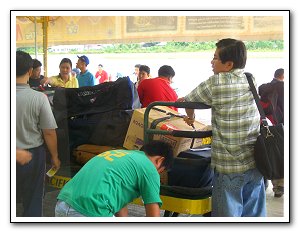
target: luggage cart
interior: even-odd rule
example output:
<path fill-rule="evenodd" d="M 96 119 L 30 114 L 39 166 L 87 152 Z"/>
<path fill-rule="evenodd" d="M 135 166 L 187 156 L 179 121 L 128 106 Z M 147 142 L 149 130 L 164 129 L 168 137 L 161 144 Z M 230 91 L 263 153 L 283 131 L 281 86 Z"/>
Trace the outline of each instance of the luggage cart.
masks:
<path fill-rule="evenodd" d="M 211 210 L 211 196 L 212 184 L 199 188 L 178 186 L 176 185 L 161 185 L 160 193 L 163 204 L 161 209 L 165 210 L 164 215 L 166 217 L 175 217 L 180 214 L 178 213 L 195 215 L 210 216 Z M 212 136 L 212 131 L 196 131 L 195 129 L 190 131 L 172 130 L 161 130 L 151 127 L 149 123 L 149 114 L 151 110 L 159 110 L 154 106 L 173 106 L 177 108 L 202 109 L 208 109 L 211 107 L 203 103 L 193 102 L 153 102 L 146 108 L 144 116 L 144 143 L 147 143 L 153 139 L 154 134 L 169 135 L 176 137 L 194 138 L 206 138 Z M 174 164 L 180 164 L 187 167 L 203 162 L 196 158 L 188 158 L 174 157 Z M 179 114 L 177 115 L 170 113 L 166 113 L 168 116 L 161 120 L 168 119 L 172 117 L 185 117 Z M 203 150 L 207 155 L 207 149 L 209 150 L 211 146 L 203 146 L 207 148 Z"/>
<path fill-rule="evenodd" d="M 189 187 L 176 185 L 171 185 L 161 185 L 160 193 L 163 204 L 161 208 L 164 212 L 164 217 L 175 217 L 179 215 L 179 213 L 193 215 L 198 215 L 209 216 L 211 211 L 211 185 L 199 188 L 194 188 L 189 185 Z M 154 134 L 160 134 L 171 135 L 177 137 L 200 138 L 206 138 L 212 135 L 211 131 L 178 131 L 176 130 L 170 131 L 151 129 L 148 122 L 150 110 L 157 110 L 154 106 L 174 106 L 178 108 L 183 108 L 206 109 L 210 108 L 209 106 L 199 103 L 188 103 L 166 102 L 154 102 L 148 106 L 145 111 L 144 126 L 145 142 L 149 142 Z M 61 189 L 64 185 L 69 180 L 80 170 L 81 166 L 77 165 L 68 167 L 65 169 L 61 169 L 57 174 L 50 178 L 48 178 L 48 185 L 50 189 Z M 191 168 L 191 166 L 195 170 L 198 163 L 200 164 L 203 162 L 198 158 L 196 160 L 197 155 L 193 156 L 194 151 L 192 151 L 187 154 L 185 154 L 180 157 L 176 157 L 174 164 L 181 165 Z M 181 115 L 176 115 L 166 112 L 166 119 L 173 117 L 184 117 Z M 133 201 L 134 204 L 143 205 L 142 200 L 139 198 Z M 204 150 L 205 157 L 210 151 Z M 204 147 L 209 149 L 209 145 Z M 95 155 L 99 153 L 96 151 Z"/>

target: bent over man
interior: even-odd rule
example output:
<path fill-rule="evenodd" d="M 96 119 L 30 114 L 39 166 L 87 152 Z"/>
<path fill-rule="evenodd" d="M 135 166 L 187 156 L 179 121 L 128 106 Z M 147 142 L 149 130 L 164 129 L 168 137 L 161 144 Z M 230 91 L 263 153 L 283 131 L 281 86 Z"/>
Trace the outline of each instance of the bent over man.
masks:
<path fill-rule="evenodd" d="M 133 201 L 135 198 L 142 197 L 145 207 L 147 217 L 160 217 L 160 207 L 162 203 L 160 197 L 160 180 L 159 173 L 170 167 L 173 159 L 173 155 L 171 146 L 164 142 L 154 141 L 143 146 L 140 150 L 114 150 L 105 152 L 96 156 L 86 163 L 81 169 L 63 188 L 59 194 L 55 210 L 55 217 L 97 217 L 128 216 L 127 204 Z"/>

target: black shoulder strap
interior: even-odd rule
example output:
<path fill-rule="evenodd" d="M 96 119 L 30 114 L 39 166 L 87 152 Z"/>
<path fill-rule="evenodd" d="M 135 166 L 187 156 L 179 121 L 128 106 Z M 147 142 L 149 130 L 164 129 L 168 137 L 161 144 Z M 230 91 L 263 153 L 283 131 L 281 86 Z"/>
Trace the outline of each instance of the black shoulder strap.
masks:
<path fill-rule="evenodd" d="M 251 73 L 247 72 L 245 72 L 245 74 L 247 78 L 250 88 L 251 91 L 253 95 L 258 109 L 262 120 L 262 123 L 267 126 L 268 125 L 265 114 L 261 105 L 259 101 L 259 97 L 253 82 L 252 76 L 253 77 Z"/>

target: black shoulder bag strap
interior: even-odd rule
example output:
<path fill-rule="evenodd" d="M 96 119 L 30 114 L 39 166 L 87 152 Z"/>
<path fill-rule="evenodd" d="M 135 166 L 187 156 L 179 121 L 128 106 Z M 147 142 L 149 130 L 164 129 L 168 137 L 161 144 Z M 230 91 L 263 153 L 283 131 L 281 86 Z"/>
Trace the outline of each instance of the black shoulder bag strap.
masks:
<path fill-rule="evenodd" d="M 261 117 L 262 123 L 264 126 L 268 126 L 268 122 L 267 122 L 265 114 L 263 109 L 259 101 L 259 97 L 253 82 L 252 76 L 253 77 L 251 73 L 247 72 L 243 73 L 246 75 L 250 88 L 251 91 L 253 95 L 258 109 Z"/>

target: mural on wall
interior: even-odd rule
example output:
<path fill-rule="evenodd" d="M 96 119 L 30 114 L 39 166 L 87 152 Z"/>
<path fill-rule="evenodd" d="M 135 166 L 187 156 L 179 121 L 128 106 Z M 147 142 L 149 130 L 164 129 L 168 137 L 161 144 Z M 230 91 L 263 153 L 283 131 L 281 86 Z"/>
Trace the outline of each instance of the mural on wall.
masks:
<path fill-rule="evenodd" d="M 269 28 L 269 31 L 278 31 L 283 30 L 283 18 L 279 16 L 268 16 L 270 17 L 262 16 L 253 16 L 253 30 L 256 31 L 266 31 L 266 28 Z"/>
<path fill-rule="evenodd" d="M 177 17 L 175 16 L 127 16 L 126 19 L 126 31 L 127 33 L 138 32 L 144 32 L 163 31 L 176 31 L 177 29 Z"/>
<path fill-rule="evenodd" d="M 186 30 L 214 30 L 225 29 L 244 30 L 245 28 L 245 22 L 243 17 L 241 16 L 187 16 L 186 19 L 186 24 L 185 26 Z"/>
<path fill-rule="evenodd" d="M 63 16 L 54 18 L 50 17 L 45 19 L 42 17 L 36 17 L 37 19 L 36 29 L 37 35 L 37 42 L 40 46 L 42 44 L 43 36 L 43 30 L 42 28 L 43 20 L 48 20 L 48 39 L 49 45 L 60 44 L 70 44 L 70 42 L 80 44 L 84 44 L 88 41 L 95 43 L 101 40 L 106 40 L 115 39 L 116 35 L 116 27 L 115 16 L 104 16 L 106 17 L 98 16 Z M 26 16 L 28 17 L 17 17 L 16 22 L 16 39 L 17 45 L 20 44 L 23 46 L 30 45 L 32 46 L 34 44 L 35 34 L 35 30 L 34 17 Z"/>

